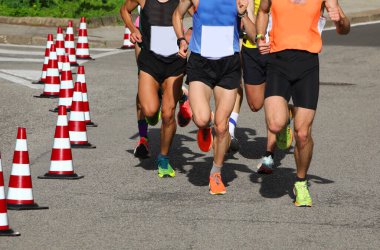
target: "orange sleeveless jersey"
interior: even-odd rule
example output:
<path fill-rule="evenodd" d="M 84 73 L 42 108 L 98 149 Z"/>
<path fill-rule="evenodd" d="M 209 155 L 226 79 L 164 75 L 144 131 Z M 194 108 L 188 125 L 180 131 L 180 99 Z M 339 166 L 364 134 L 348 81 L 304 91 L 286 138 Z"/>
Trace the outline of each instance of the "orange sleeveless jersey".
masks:
<path fill-rule="evenodd" d="M 323 0 L 272 0 L 271 8 L 272 22 L 272 29 L 270 33 L 271 48 L 271 52 L 277 52 L 289 49 L 302 50 L 308 51 L 312 53 L 319 53 L 322 48 L 322 39 L 318 29 L 318 24 L 321 13 L 321 8 Z"/>

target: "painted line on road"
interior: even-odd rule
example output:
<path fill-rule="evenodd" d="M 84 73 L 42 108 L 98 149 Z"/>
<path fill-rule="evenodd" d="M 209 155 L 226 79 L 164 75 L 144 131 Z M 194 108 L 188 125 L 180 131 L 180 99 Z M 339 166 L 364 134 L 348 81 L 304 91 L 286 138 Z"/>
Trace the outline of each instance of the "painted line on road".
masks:
<path fill-rule="evenodd" d="M 369 21 L 371 22 L 367 22 L 359 23 L 351 24 L 351 27 L 363 26 L 367 25 L 378 24 L 380 23 L 380 21 Z M 334 25 L 333 27 L 325 28 L 324 31 L 333 30 L 337 29 L 336 28 Z"/>
<path fill-rule="evenodd" d="M 28 45 L 27 45 L 7 44 L 0 43 L 0 47 L 18 47 L 33 48 L 44 49 L 47 47 L 45 46 Z M 111 51 L 116 50 L 118 49 L 110 48 L 90 48 L 90 51 Z"/>
<path fill-rule="evenodd" d="M 112 55 L 124 53 L 129 52 L 134 52 L 134 50 L 122 50 L 116 49 L 118 50 L 115 50 L 108 52 L 100 54 L 99 54 L 92 56 L 95 60 L 96 59 Z"/>
<path fill-rule="evenodd" d="M 38 51 L 40 52 L 34 51 L 28 51 L 12 50 L 4 49 L 0 49 L 0 54 L 4 54 L 19 55 L 27 55 L 40 56 L 44 56 L 44 51 Z"/>
<path fill-rule="evenodd" d="M 0 72 L 0 78 L 2 78 L 4 79 L 20 85 L 28 87 L 34 89 L 42 89 L 45 87 L 42 85 L 35 85 L 31 84 L 31 81 L 27 80 L 24 79 L 10 74 Z"/>
<path fill-rule="evenodd" d="M 24 58 L 20 58 L 4 57 L 0 57 L 0 62 L 36 62 L 43 63 L 44 61 L 44 59 L 38 59 Z"/>

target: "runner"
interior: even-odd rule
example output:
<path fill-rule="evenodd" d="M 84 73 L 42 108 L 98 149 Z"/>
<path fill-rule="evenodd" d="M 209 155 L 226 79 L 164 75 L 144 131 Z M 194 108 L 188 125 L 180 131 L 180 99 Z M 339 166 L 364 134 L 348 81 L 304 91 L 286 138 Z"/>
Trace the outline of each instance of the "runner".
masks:
<path fill-rule="evenodd" d="M 141 44 L 141 51 L 137 59 L 139 71 L 138 98 L 143 112 L 147 118 L 155 120 L 160 111 L 161 105 L 161 118 L 162 120 L 160 142 L 160 153 L 157 158 L 158 173 L 159 177 L 175 177 L 175 172 L 169 162 L 169 150 L 176 130 L 175 113 L 176 105 L 180 98 L 182 93 L 181 88 L 186 65 L 186 60 L 177 56 L 178 48 L 176 44 L 176 38 L 172 24 L 172 15 L 180 0 L 126 0 L 124 4 L 124 20 L 126 24 L 131 31 L 131 41 Z M 131 18 L 131 13 L 138 5 L 141 6 L 140 30 L 135 27 Z M 159 89 L 162 89 L 162 100 L 160 101 Z"/>
<path fill-rule="evenodd" d="M 204 0 L 182 0 L 173 16 L 173 23 L 180 47 L 178 55 L 186 59 L 188 47 L 191 52 L 188 62 L 187 69 L 189 84 L 189 93 L 190 103 L 193 113 L 193 120 L 199 128 L 197 138 L 201 151 L 209 151 L 213 144 L 212 131 L 211 126 L 214 121 L 216 134 L 214 145 L 214 160 L 210 175 L 210 194 L 225 194 L 226 190 L 221 178 L 221 170 L 224 160 L 224 156 L 229 146 L 230 138 L 228 131 L 228 120 L 235 103 L 237 92 L 241 79 L 241 66 L 239 52 L 239 28 L 238 16 L 242 17 L 242 21 L 249 31 L 249 36 L 254 39 L 255 34 L 255 27 L 246 15 L 248 0 L 239 0 L 235 1 L 225 0 L 214 1 Z M 193 18 L 193 31 L 189 47 L 184 38 L 182 22 L 185 12 L 194 5 L 195 11 Z M 212 94 L 214 94 L 215 104 L 215 117 L 212 117 L 210 102 Z"/>
<path fill-rule="evenodd" d="M 161 112 L 159 112 L 152 118 L 148 118 L 142 113 L 140 102 L 139 104 L 138 94 L 136 94 L 136 110 L 138 126 L 139 140 L 134 150 L 134 156 L 141 159 L 150 158 L 150 153 L 148 135 L 148 125 L 155 126 L 159 121 L 161 117 Z M 179 110 L 177 116 L 177 121 L 179 126 L 184 127 L 190 123 L 192 116 L 191 107 L 190 109 L 188 98 L 188 92 L 186 88 L 182 86 L 182 95 L 179 101 Z M 120 10 L 121 15 L 124 21 L 127 19 L 128 12 L 124 3 Z M 138 29 L 140 28 L 140 12 L 141 8 L 138 4 L 138 15 L 134 23 L 135 27 Z M 135 53 L 136 63 L 141 50 L 139 43 L 135 43 Z M 160 98 L 161 100 L 161 88 L 159 91 Z M 139 69 L 138 72 L 139 75 Z"/>
<path fill-rule="evenodd" d="M 268 63 L 264 105 L 268 129 L 273 133 L 277 134 L 285 127 L 289 120 L 288 103 L 291 97 L 294 105 L 295 154 L 294 153 L 297 170 L 296 181 L 294 187 L 296 206 L 312 206 L 312 201 L 306 179 L 312 156 L 313 148 L 313 142 L 311 131 L 317 105 L 319 92 L 319 67 L 318 54 L 322 48 L 321 29 L 318 25 L 325 6 L 331 20 L 335 22 L 337 33 L 346 35 L 350 29 L 350 23 L 336 0 L 290 0 L 286 1 L 272 0 L 262 0 L 257 20 L 257 39 L 260 52 L 263 54 L 270 53 L 270 58 Z M 265 32 L 267 28 L 269 9 L 271 13 L 273 25 L 270 34 L 270 42 L 265 41 Z"/>

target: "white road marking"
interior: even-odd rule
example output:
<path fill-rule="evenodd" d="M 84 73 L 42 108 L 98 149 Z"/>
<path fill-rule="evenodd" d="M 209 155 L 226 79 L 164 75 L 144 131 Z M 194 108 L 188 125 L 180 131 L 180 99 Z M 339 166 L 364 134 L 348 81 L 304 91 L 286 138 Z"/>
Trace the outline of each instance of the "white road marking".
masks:
<path fill-rule="evenodd" d="M 41 71 L 35 70 L 20 70 L 4 69 L 0 69 L 0 73 L 1 72 L 18 77 L 24 78 L 28 80 L 35 81 L 40 79 L 41 75 Z"/>
<path fill-rule="evenodd" d="M 28 45 L 24 45 L 8 44 L 0 44 L 0 47 L 18 47 L 33 48 L 44 49 L 47 47 L 45 46 Z M 90 48 L 90 52 L 93 51 L 112 51 L 117 49 L 111 48 Z M 121 42 L 122 44 L 122 41 Z"/>
<path fill-rule="evenodd" d="M 380 19 L 379 21 L 374 21 L 359 23 L 351 24 L 351 27 L 363 26 L 367 25 L 378 24 L 380 23 Z M 336 28 L 334 25 L 333 27 L 325 28 L 324 30 L 326 31 L 331 30 L 335 30 Z"/>
<path fill-rule="evenodd" d="M 12 50 L 4 49 L 0 49 L 0 53 L 2 54 L 19 55 L 27 55 L 36 56 L 40 56 L 44 57 L 44 51 L 28 51 Z"/>
<path fill-rule="evenodd" d="M 36 62 L 43 63 L 44 59 L 45 58 L 39 59 L 24 58 L 20 58 L 4 57 L 0 57 L 0 62 Z"/>
<path fill-rule="evenodd" d="M 44 87 L 44 85 L 34 85 L 29 81 L 19 77 L 15 76 L 0 72 L 0 78 L 2 78 L 12 82 L 18 84 L 34 89 L 43 89 Z"/>
<path fill-rule="evenodd" d="M 110 51 L 105 53 L 99 54 L 92 56 L 95 60 L 96 59 L 112 55 L 123 53 L 130 52 L 134 52 L 134 50 L 123 50 L 115 49 L 117 50 Z"/>

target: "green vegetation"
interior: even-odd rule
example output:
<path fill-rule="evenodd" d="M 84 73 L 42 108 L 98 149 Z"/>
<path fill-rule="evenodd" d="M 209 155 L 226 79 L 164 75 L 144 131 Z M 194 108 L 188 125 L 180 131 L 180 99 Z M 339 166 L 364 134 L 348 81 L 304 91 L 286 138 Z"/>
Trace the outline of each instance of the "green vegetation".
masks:
<path fill-rule="evenodd" d="M 0 16 L 13 16 L 17 17 L 26 16 L 53 17 L 78 18 L 83 16 L 86 17 L 92 17 L 107 16 L 118 15 L 120 7 L 125 0 L 0 0 Z"/>

